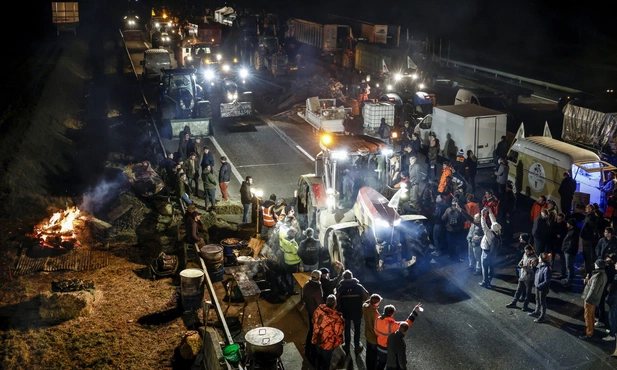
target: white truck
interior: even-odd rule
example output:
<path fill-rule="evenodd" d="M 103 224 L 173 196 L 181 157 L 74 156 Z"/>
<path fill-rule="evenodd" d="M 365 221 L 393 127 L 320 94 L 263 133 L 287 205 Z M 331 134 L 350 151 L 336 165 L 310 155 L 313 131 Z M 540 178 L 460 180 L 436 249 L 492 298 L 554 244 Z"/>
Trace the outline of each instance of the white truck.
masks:
<path fill-rule="evenodd" d="M 429 136 L 433 135 L 440 140 L 441 155 L 446 158 L 454 157 L 460 148 L 464 150 L 466 156 L 467 150 L 472 150 L 478 159 L 478 167 L 487 167 L 493 165 L 493 153 L 502 136 L 506 136 L 507 114 L 474 104 L 464 104 L 460 105 L 438 106 L 433 108 L 433 113 L 424 117 L 416 127 L 415 131 L 420 134 L 421 143 L 423 147 L 429 147 Z"/>
<path fill-rule="evenodd" d="M 306 107 L 304 112 L 301 111 L 297 114 L 314 127 L 314 131 L 324 131 L 332 133 L 343 133 L 344 131 L 343 123 L 347 115 L 351 115 L 351 108 L 341 107 L 336 107 L 336 99 L 319 99 L 319 97 L 311 97 L 306 100 Z"/>

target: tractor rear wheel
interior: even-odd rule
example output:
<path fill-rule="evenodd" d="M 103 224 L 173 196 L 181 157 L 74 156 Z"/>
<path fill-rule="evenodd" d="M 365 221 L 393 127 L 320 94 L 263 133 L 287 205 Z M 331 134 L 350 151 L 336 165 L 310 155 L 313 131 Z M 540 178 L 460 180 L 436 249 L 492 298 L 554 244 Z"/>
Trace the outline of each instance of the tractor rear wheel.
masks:
<path fill-rule="evenodd" d="M 161 117 L 164 120 L 169 120 L 174 118 L 175 114 L 175 107 L 171 104 L 164 103 L 160 105 Z"/>
<path fill-rule="evenodd" d="M 365 266 L 361 242 L 357 230 L 352 229 L 347 231 L 339 230 L 335 230 L 332 236 L 331 257 L 331 262 L 333 265 L 336 260 L 340 260 L 346 268 L 353 272 L 355 277 L 362 277 L 365 271 Z"/>

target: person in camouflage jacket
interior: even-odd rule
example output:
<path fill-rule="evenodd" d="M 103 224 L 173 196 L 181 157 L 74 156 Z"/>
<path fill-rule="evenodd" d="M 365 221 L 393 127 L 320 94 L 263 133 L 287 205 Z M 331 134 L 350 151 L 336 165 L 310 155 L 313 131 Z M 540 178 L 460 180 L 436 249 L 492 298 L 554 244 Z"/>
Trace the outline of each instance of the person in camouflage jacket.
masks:
<path fill-rule="evenodd" d="M 332 294 L 326 298 L 326 303 L 318 306 L 313 315 L 313 330 L 312 343 L 316 345 L 318 357 L 317 360 L 318 365 L 317 370 L 329 370 L 334 349 L 343 343 L 343 334 L 345 326 L 345 322 L 341 313 L 335 310 L 337 303 L 336 296 Z"/>

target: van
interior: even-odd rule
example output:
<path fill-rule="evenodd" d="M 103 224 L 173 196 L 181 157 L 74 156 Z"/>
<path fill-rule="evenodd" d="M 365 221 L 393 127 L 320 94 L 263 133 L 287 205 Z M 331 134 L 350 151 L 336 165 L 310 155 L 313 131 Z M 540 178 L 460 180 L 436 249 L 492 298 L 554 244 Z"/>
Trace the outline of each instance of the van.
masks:
<path fill-rule="evenodd" d="M 590 204 L 596 203 L 602 204 L 600 187 L 606 182 L 608 172 L 615 171 L 617 168 L 607 162 L 601 160 L 597 154 L 592 151 L 552 138 L 549 131 L 545 129 L 546 136 L 532 136 L 525 139 L 523 123 L 508 153 L 507 158 L 509 166 L 508 180 L 513 182 L 513 191 L 517 191 L 535 200 L 542 195 L 554 200 L 560 205 L 560 196 L 558 190 L 563 178 L 563 173 L 569 171 L 577 183 L 577 198 L 588 199 Z M 585 206 L 574 204 L 575 211 L 580 211 Z"/>
<path fill-rule="evenodd" d="M 171 56 L 169 52 L 165 49 L 149 49 L 144 51 L 143 60 L 139 62 L 143 67 L 142 75 L 144 80 L 146 80 L 155 77 L 161 77 L 162 75 L 161 69 L 171 69 Z"/>
<path fill-rule="evenodd" d="M 480 89 L 471 89 L 459 88 L 455 97 L 454 105 L 469 104 L 474 104 L 502 112 L 508 112 L 508 108 L 502 98 L 488 90 Z"/>

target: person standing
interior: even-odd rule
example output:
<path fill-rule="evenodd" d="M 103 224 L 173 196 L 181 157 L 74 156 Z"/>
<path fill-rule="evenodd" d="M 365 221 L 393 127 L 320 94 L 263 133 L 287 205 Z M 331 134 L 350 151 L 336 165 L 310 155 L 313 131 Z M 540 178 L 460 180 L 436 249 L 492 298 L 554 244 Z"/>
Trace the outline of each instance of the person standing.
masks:
<path fill-rule="evenodd" d="M 188 157 L 190 153 L 192 145 L 192 142 L 190 138 L 190 134 L 186 132 L 184 132 L 180 139 L 178 148 L 179 158 L 180 159 L 184 160 L 188 159 Z"/>
<path fill-rule="evenodd" d="M 467 235 L 468 247 L 469 270 L 473 270 L 475 275 L 482 275 L 481 262 L 482 249 L 481 246 L 481 241 L 484 235 L 481 224 L 481 217 L 482 217 L 480 213 L 476 213 L 473 218 L 473 222 L 470 227 Z"/>
<path fill-rule="evenodd" d="M 580 237 L 580 230 L 578 227 L 576 219 L 572 218 L 567 220 L 567 231 L 562 243 L 562 249 L 565 259 L 566 274 L 565 278 L 562 282 L 563 286 L 567 288 L 572 286 L 575 274 L 574 267 L 574 262 L 575 258 L 578 253 Z"/>
<path fill-rule="evenodd" d="M 365 79 L 362 79 L 362 80 L 359 87 L 360 94 L 359 92 L 358 100 L 361 104 L 364 101 L 369 99 L 368 97 L 370 93 L 370 86 Z"/>
<path fill-rule="evenodd" d="M 227 161 L 227 157 L 223 156 L 221 159 L 221 167 L 219 171 L 219 185 L 222 195 L 222 199 L 227 202 L 229 199 L 227 191 L 228 187 L 231 177 L 231 165 Z"/>
<path fill-rule="evenodd" d="M 262 217 L 262 225 L 261 234 L 263 239 L 269 240 L 271 230 L 275 227 L 278 220 L 278 216 L 274 212 L 275 203 L 277 198 L 275 194 L 271 194 L 269 198 L 265 201 L 263 203 L 261 207 Z"/>
<path fill-rule="evenodd" d="M 447 178 L 452 175 L 452 168 L 451 164 L 448 160 L 444 160 L 443 164 L 442 165 L 442 171 L 439 184 L 437 190 L 439 194 L 445 194 L 447 190 L 446 188 L 447 182 Z"/>
<path fill-rule="evenodd" d="M 299 243 L 298 255 L 299 255 L 301 259 L 304 266 L 304 271 L 311 271 L 315 270 L 319 267 L 320 245 L 320 241 L 314 238 L 314 230 L 309 227 L 303 232 L 306 238 Z"/>
<path fill-rule="evenodd" d="M 437 160 L 438 154 L 440 149 L 438 140 L 435 137 L 431 136 L 430 139 L 428 151 L 426 159 L 427 165 L 427 173 L 426 182 L 430 183 L 435 182 L 436 178 Z"/>
<path fill-rule="evenodd" d="M 538 199 L 534 203 L 530 212 L 530 221 L 533 223 L 537 218 L 539 216 L 542 209 L 546 209 L 548 207 L 547 200 L 545 196 L 539 196 Z"/>
<path fill-rule="evenodd" d="M 604 269 L 607 263 L 603 260 L 597 259 L 594 264 L 594 270 L 590 272 L 590 276 L 585 279 L 585 287 L 582 296 L 584 303 L 584 313 L 586 329 L 584 334 L 578 337 L 583 340 L 590 341 L 591 342 L 595 327 L 595 311 L 596 307 L 600 302 L 603 290 L 607 282 L 606 274 Z"/>
<path fill-rule="evenodd" d="M 476 186 L 477 162 L 477 158 L 471 149 L 467 151 L 467 156 L 465 160 L 466 177 L 467 177 L 472 189 L 472 191 L 474 194 L 476 190 Z"/>
<path fill-rule="evenodd" d="M 455 162 L 455 170 L 464 177 L 465 180 L 468 181 L 468 178 L 466 174 L 466 166 L 465 162 L 466 158 L 463 149 L 459 149 L 456 155 Z"/>
<path fill-rule="evenodd" d="M 411 137 L 410 146 L 411 144 L 411 153 L 417 157 L 420 153 L 421 143 L 419 138 L 419 134 L 416 132 L 412 132 Z"/>
<path fill-rule="evenodd" d="M 551 230 L 551 225 L 549 219 L 549 214 L 547 209 L 542 209 L 540 215 L 534 222 L 532 228 L 532 234 L 537 253 L 540 254 L 549 251 L 550 247 L 550 243 L 552 239 Z"/>
<path fill-rule="evenodd" d="M 346 354 L 350 354 L 350 345 L 352 340 L 351 335 L 351 327 L 353 324 L 354 334 L 353 339 L 356 355 L 360 354 L 364 348 L 360 340 L 360 332 L 362 316 L 362 305 L 369 297 L 368 292 L 360 283 L 358 279 L 354 278 L 351 270 L 345 270 L 342 275 L 343 279 L 337 287 L 336 292 L 338 306 L 338 310 L 342 313 L 345 320 L 345 344 L 343 348 Z"/>
<path fill-rule="evenodd" d="M 379 307 L 382 297 L 378 294 L 372 294 L 370 298 L 365 302 L 363 304 L 362 308 L 365 326 L 366 350 L 366 361 L 365 359 L 366 369 L 375 369 L 377 366 L 377 338 L 374 329 L 375 321 L 379 316 Z"/>
<path fill-rule="evenodd" d="M 241 202 L 243 206 L 243 215 L 242 222 L 245 223 L 249 222 L 249 211 L 253 202 L 253 196 L 252 192 L 251 187 L 253 183 L 253 180 L 251 176 L 246 176 L 245 180 L 241 185 L 240 190 L 240 194 Z"/>
<path fill-rule="evenodd" d="M 208 212 L 213 211 L 216 203 L 216 188 L 217 184 L 216 179 L 214 175 L 211 170 L 211 168 L 209 165 L 203 168 L 202 177 L 203 184 L 204 188 L 204 205 Z M 210 207 L 207 205 L 210 204 Z"/>
<path fill-rule="evenodd" d="M 478 284 L 488 289 L 492 288 L 491 282 L 494 271 L 493 272 L 493 267 L 496 257 L 498 244 L 500 243 L 500 237 L 501 227 L 497 222 L 495 217 L 489 207 L 482 210 L 483 216 L 481 219 L 481 224 L 484 234 L 484 235 L 481 241 L 482 255 L 481 260 L 483 280 Z M 491 224 L 490 228 L 487 226 L 486 215 L 490 218 Z"/>
<path fill-rule="evenodd" d="M 381 140 L 387 144 L 390 144 L 390 137 L 391 129 L 390 125 L 387 124 L 385 118 L 381 118 L 380 125 L 378 131 L 379 137 L 380 135 Z"/>
<path fill-rule="evenodd" d="M 317 370 L 330 370 L 333 350 L 343 344 L 343 335 L 345 323 L 341 313 L 335 310 L 337 304 L 336 295 L 330 294 L 326 299 L 325 304 L 320 304 L 315 311 L 313 318 L 313 332 L 312 343 L 316 345 L 316 351 L 318 355 L 317 362 Z"/>
<path fill-rule="evenodd" d="M 464 238 L 463 231 L 464 233 L 464 218 L 460 207 L 456 198 L 452 199 L 452 206 L 447 209 L 440 219 L 445 222 L 446 236 L 446 241 L 450 260 L 457 262 L 462 262 L 463 260 L 461 254 L 461 244 Z"/>
<path fill-rule="evenodd" d="M 286 230 L 282 229 L 279 233 L 280 241 L 280 249 L 284 255 L 284 261 L 286 268 L 286 277 L 289 289 L 287 295 L 289 296 L 298 294 L 295 290 L 295 281 L 293 274 L 298 272 L 302 261 L 298 255 L 299 246 L 295 238 L 297 231 L 293 227 Z"/>
<path fill-rule="evenodd" d="M 585 208 L 585 217 L 581 230 L 580 237 L 582 241 L 583 254 L 585 270 L 585 274 L 589 275 L 594 270 L 595 250 L 597 243 L 595 243 L 596 239 L 597 224 L 598 222 L 597 217 L 594 211 L 594 207 L 589 203 Z"/>
<path fill-rule="evenodd" d="M 317 363 L 317 353 L 315 345 L 312 343 L 313 331 L 313 317 L 317 307 L 324 303 L 323 296 L 323 292 L 320 281 L 321 273 L 319 270 L 313 270 L 310 279 L 304 286 L 302 290 L 302 296 L 308 316 L 308 328 L 305 340 L 305 347 L 304 349 L 306 357 L 313 367 L 315 367 Z"/>
<path fill-rule="evenodd" d="M 387 353 L 387 361 L 386 365 L 388 370 L 407 370 L 406 344 L 404 338 L 410 326 L 405 322 L 402 322 L 399 326 L 398 330 L 388 336 Z"/>
<path fill-rule="evenodd" d="M 405 321 L 395 321 L 394 316 L 396 310 L 394 305 L 385 305 L 383 314 L 378 317 L 375 321 L 375 328 L 374 328 L 377 340 L 378 348 L 378 359 L 377 370 L 384 370 L 387 364 L 388 342 L 389 336 L 396 331 L 400 327 L 401 323 L 406 322 L 411 327 L 418 315 L 418 313 L 422 307 L 422 303 L 418 303 L 413 309 Z"/>
<path fill-rule="evenodd" d="M 194 140 L 190 149 L 190 150 L 196 154 L 196 158 L 197 170 L 199 176 L 199 169 L 200 171 L 204 152 L 204 143 L 201 141 L 201 137 L 197 136 Z"/>
<path fill-rule="evenodd" d="M 499 161 L 501 157 L 506 158 L 509 150 L 509 145 L 507 139 L 505 135 L 501 137 L 501 141 L 498 143 L 494 152 L 494 157 L 495 169 L 498 170 L 499 166 Z"/>
<path fill-rule="evenodd" d="M 204 145 L 201 158 L 200 162 L 199 162 L 203 173 L 203 170 L 206 166 L 210 166 L 210 170 L 213 174 L 215 165 L 213 154 L 211 153 L 209 147 Z"/>
<path fill-rule="evenodd" d="M 412 206 L 412 208 L 418 210 L 419 208 L 420 184 L 422 180 L 421 166 L 417 163 L 417 159 L 416 154 L 410 153 L 409 160 L 409 176 L 408 187 L 409 201 Z"/>
<path fill-rule="evenodd" d="M 598 259 L 606 260 L 607 256 L 610 254 L 617 253 L 617 239 L 614 235 L 614 229 L 611 227 L 606 227 L 603 233 L 603 237 L 601 238 L 596 246 L 595 253 Z"/>
<path fill-rule="evenodd" d="M 338 275 L 331 277 L 329 268 L 321 268 L 320 270 L 322 273 L 321 279 L 322 287 L 324 295 L 324 300 L 328 295 L 333 294 L 335 289 L 338 285 L 342 279 L 342 273 L 345 269 L 343 264 L 339 261 L 335 261 L 335 266 L 338 270 Z M 324 252 L 328 251 L 324 248 Z"/>
<path fill-rule="evenodd" d="M 562 250 L 563 241 L 568 230 L 567 226 L 566 217 L 563 212 L 559 212 L 557 216 L 556 222 L 551 225 L 551 233 L 552 237 L 551 244 L 551 252 L 553 255 L 553 269 L 554 267 L 554 262 L 559 255 L 560 265 L 560 274 L 559 279 L 565 278 L 566 274 L 566 269 L 565 256 Z"/>
<path fill-rule="evenodd" d="M 524 311 L 528 311 L 529 300 L 531 297 L 532 285 L 534 282 L 535 273 L 534 272 L 535 268 L 538 264 L 538 258 L 535 253 L 533 248 L 530 244 L 525 247 L 525 252 L 518 264 L 519 272 L 518 286 L 514 295 L 512 302 L 505 306 L 508 308 L 518 308 L 517 303 L 521 297 L 525 297 L 522 310 Z"/>
<path fill-rule="evenodd" d="M 604 341 L 614 341 L 617 334 L 617 281 L 613 276 L 613 279 L 607 279 L 607 285 L 606 289 L 607 293 L 606 302 L 609 308 L 609 331 L 607 336 L 601 339 Z M 615 272 L 615 263 L 617 263 L 617 255 L 613 254 L 609 258 L 612 265 L 611 269 Z"/>
<path fill-rule="evenodd" d="M 503 228 L 502 233 L 503 237 L 507 240 L 511 239 L 513 232 L 512 222 L 515 210 L 516 210 L 517 200 L 516 196 L 512 190 L 512 181 L 507 181 L 506 185 L 505 190 L 499 203 L 500 204 L 497 215 L 497 220 Z"/>
<path fill-rule="evenodd" d="M 505 157 L 500 157 L 498 161 L 499 166 L 496 172 L 495 172 L 498 191 L 500 199 L 500 201 L 503 197 L 508 179 L 509 166 L 508 165 Z"/>
<path fill-rule="evenodd" d="M 196 153 L 191 152 L 188 159 L 184 163 L 184 170 L 187 175 L 188 183 L 191 190 L 195 197 L 198 197 L 199 193 L 198 192 L 198 188 L 199 172 L 198 163 L 196 159 Z"/>
<path fill-rule="evenodd" d="M 559 187 L 558 192 L 560 196 L 561 207 L 561 211 L 567 216 L 571 213 L 571 211 L 574 194 L 576 191 L 577 185 L 576 181 L 571 177 L 569 172 L 563 172 L 563 179 Z"/>
<path fill-rule="evenodd" d="M 542 323 L 546 321 L 545 316 L 546 316 L 547 304 L 546 298 L 549 293 L 552 273 L 550 266 L 551 253 L 542 253 L 539 257 L 539 261 L 538 268 L 535 274 L 534 284 L 536 288 L 536 306 L 534 311 L 528 314 L 529 315 L 537 318 L 533 321 L 537 323 Z"/>

